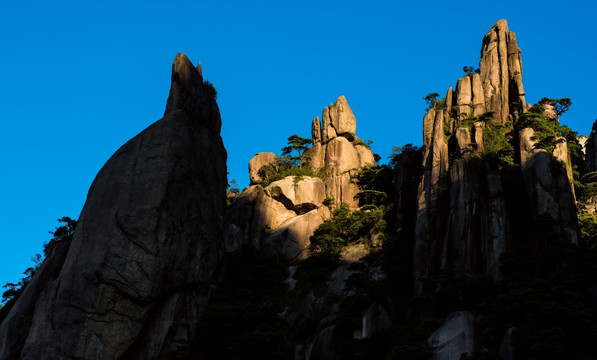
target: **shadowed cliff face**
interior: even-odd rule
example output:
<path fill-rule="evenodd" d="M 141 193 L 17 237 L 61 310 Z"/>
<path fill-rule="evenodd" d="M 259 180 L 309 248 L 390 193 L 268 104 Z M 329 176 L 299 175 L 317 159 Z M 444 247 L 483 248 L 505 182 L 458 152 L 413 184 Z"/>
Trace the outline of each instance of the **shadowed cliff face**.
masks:
<path fill-rule="evenodd" d="M 195 325 L 208 298 L 215 271 L 222 256 L 221 219 L 225 205 L 226 173 L 226 153 L 219 134 L 221 124 L 218 108 L 202 78 L 200 69 L 195 68 L 183 54 L 177 54 L 172 69 L 172 85 L 165 116 L 121 147 L 101 169 L 91 187 L 70 247 L 57 250 L 43 265 L 0 326 L 0 359 L 78 358 L 95 359 L 137 358 L 142 359 L 162 357 L 175 350 L 180 350 L 194 333 Z"/>

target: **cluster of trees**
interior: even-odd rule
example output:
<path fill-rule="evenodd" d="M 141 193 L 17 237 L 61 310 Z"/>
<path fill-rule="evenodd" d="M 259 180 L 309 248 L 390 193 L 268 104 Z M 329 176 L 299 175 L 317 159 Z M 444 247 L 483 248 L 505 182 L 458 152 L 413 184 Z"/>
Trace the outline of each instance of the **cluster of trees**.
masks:
<path fill-rule="evenodd" d="M 28 268 L 23 272 L 24 276 L 16 283 L 9 282 L 2 287 L 7 290 L 5 290 L 2 295 L 2 302 L 6 303 L 17 299 L 22 293 L 31 280 L 34 274 L 36 273 L 43 262 L 52 252 L 54 248 L 58 243 L 72 240 L 73 235 L 76 227 L 77 221 L 72 219 L 69 217 L 63 217 L 57 220 L 58 222 L 63 224 L 50 233 L 53 235 L 51 239 L 43 245 L 43 255 L 39 253 L 32 257 L 34 265 Z"/>
<path fill-rule="evenodd" d="M 297 135 L 291 135 L 288 139 L 287 146 L 283 147 L 281 155 L 277 160 L 277 164 L 264 166 L 258 171 L 262 179 L 261 185 L 266 186 L 275 181 L 280 180 L 288 176 L 294 176 L 298 178 L 305 176 L 317 177 L 324 178 L 325 169 L 317 169 L 317 171 L 311 168 L 305 160 L 303 155 L 310 147 L 312 143 L 311 139 L 301 137 Z"/>

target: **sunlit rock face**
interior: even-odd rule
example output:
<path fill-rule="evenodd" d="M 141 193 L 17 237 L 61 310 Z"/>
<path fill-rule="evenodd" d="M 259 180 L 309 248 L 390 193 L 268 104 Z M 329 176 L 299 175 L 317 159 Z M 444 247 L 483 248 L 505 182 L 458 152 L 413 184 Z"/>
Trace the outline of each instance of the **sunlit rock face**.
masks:
<path fill-rule="evenodd" d="M 0 359 L 47 359 L 71 358 L 86 359 L 140 359 L 163 358 L 183 348 L 193 336 L 202 310 L 208 299 L 215 271 L 224 252 L 221 215 L 225 206 L 226 176 L 226 153 L 220 135 L 221 120 L 218 108 L 208 85 L 204 84 L 200 69 L 194 67 L 183 54 L 177 54 L 172 67 L 172 84 L 164 118 L 156 122 L 120 148 L 103 167 L 92 184 L 69 249 L 59 249 L 42 267 L 0 326 Z"/>
<path fill-rule="evenodd" d="M 336 204 L 346 203 L 353 209 L 358 208 L 358 201 L 353 198 L 359 191 L 356 185 L 351 181 L 351 177 L 364 167 L 374 165 L 375 161 L 373 154 L 363 141 L 356 136 L 356 118 L 344 96 L 339 96 L 335 103 L 323 109 L 322 122 L 317 117 L 312 122 L 312 138 L 313 146 L 303 154 L 301 162 L 315 169 L 325 168 L 326 195 L 334 198 Z"/>
<path fill-rule="evenodd" d="M 522 80 L 522 61 L 515 34 L 509 30 L 506 20 L 499 20 L 483 38 L 479 68 L 476 72 L 468 74 L 458 80 L 455 89 L 449 88 L 444 99 L 429 108 L 423 119 L 423 145 L 420 151 L 422 158 L 417 198 L 402 206 L 409 208 L 416 207 L 416 221 L 402 224 L 402 229 L 414 225 L 413 274 L 416 292 L 423 292 L 429 279 L 446 270 L 464 275 L 467 271 L 478 271 L 499 277 L 499 257 L 511 244 L 513 236 L 511 224 L 513 220 L 531 220 L 545 212 L 550 213 L 559 225 L 557 229 L 570 243 L 576 243 L 576 219 L 572 181 L 572 168 L 565 142 L 559 144 L 551 155 L 542 160 L 543 156 L 530 140 L 532 129 L 523 129 L 520 134 L 513 134 L 520 140 L 514 153 L 520 154 L 521 173 L 505 178 L 501 168 L 485 156 L 486 146 L 493 138 L 486 138 L 487 118 L 510 131 L 527 108 Z M 397 193 L 398 199 L 413 199 L 400 189 Z M 517 190 L 524 187 L 525 192 L 518 195 Z M 420 170 L 410 168 L 414 175 Z M 398 180 L 409 177 L 399 175 Z"/>
<path fill-rule="evenodd" d="M 264 179 L 259 175 L 259 169 L 266 165 L 275 167 L 276 156 L 272 153 L 259 153 L 252 158 L 249 165 L 252 186 L 245 189 L 226 212 L 224 227 L 227 251 L 232 252 L 248 245 L 272 256 L 287 260 L 299 260 L 307 257 L 311 237 L 318 225 L 331 218 L 331 212 L 323 203 L 325 198 L 332 199 L 335 204 L 347 203 L 352 209 L 358 208 L 358 200 L 353 197 L 360 191 L 351 177 L 364 167 L 376 164 L 373 154 L 366 144 L 356 136 L 356 119 L 345 97 L 340 95 L 335 103 L 324 109 L 321 119 L 317 117 L 311 122 L 312 145 L 302 156 L 300 160 L 302 167 L 307 167 L 320 175 L 322 179 L 307 176 L 301 177 L 290 176 L 266 185 L 261 185 Z"/>

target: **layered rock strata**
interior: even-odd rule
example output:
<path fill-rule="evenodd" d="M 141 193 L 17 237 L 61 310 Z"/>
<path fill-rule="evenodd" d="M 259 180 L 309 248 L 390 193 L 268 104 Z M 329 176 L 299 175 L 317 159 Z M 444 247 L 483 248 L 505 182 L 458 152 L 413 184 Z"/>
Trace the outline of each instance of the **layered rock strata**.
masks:
<path fill-rule="evenodd" d="M 0 326 L 0 359 L 119 359 L 146 359 L 165 358 L 184 349 L 195 334 L 196 324 L 208 299 L 215 271 L 224 252 L 221 216 L 225 206 L 226 176 L 226 154 L 220 135 L 221 122 L 218 107 L 202 77 L 200 69 L 193 66 L 183 54 L 177 54 L 172 67 L 172 84 L 164 117 L 130 140 L 113 155 L 98 174 L 91 187 L 71 244 L 64 245 L 48 258 Z"/>

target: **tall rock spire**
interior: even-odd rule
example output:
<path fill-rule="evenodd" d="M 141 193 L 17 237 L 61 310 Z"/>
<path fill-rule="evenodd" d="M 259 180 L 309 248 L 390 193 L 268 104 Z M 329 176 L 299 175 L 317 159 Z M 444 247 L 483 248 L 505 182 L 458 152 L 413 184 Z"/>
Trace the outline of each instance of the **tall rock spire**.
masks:
<path fill-rule="evenodd" d="M 136 359 L 165 358 L 184 347 L 195 334 L 197 322 L 209 295 L 214 272 L 223 256 L 222 217 L 225 206 L 226 176 L 226 153 L 219 133 L 220 117 L 217 105 L 202 80 L 201 73 L 180 53 L 174 60 L 171 89 L 165 116 L 129 141 L 113 155 L 99 172 L 90 189 L 71 243 L 61 245 L 43 264 L 0 325 L 0 359 L 56 359 L 61 358 L 94 359 Z"/>
<path fill-rule="evenodd" d="M 502 19 L 495 23 L 484 37 L 481 52 L 481 59 L 479 64 L 480 76 L 484 93 L 486 111 L 496 111 L 495 119 L 504 124 L 509 120 L 515 121 L 519 115 L 526 110 L 525 94 L 522 82 L 522 64 L 521 53 L 518 47 L 515 33 L 510 31 L 506 20 Z"/>

